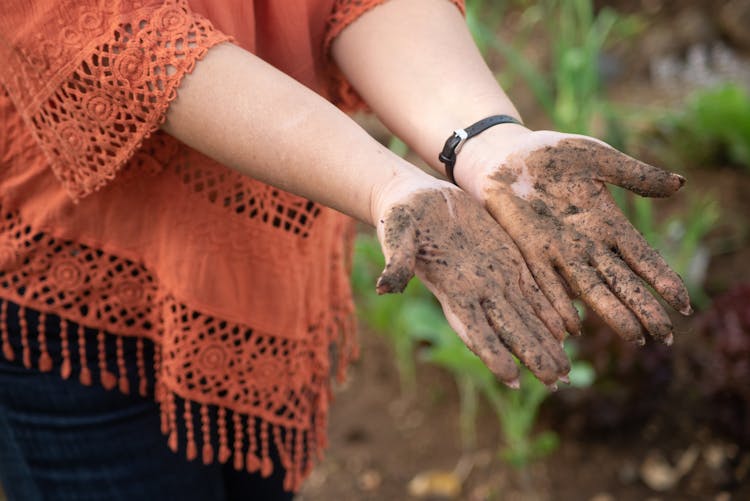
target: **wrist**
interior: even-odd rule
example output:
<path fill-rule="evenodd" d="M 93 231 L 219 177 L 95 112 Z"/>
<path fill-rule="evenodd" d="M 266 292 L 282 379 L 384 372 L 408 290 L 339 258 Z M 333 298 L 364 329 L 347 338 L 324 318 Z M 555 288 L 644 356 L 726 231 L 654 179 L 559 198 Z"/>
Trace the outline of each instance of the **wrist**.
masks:
<path fill-rule="evenodd" d="M 520 139 L 531 133 L 530 129 L 522 125 L 509 123 L 497 125 L 466 141 L 457 157 L 453 173 L 457 185 L 476 198 L 481 198 L 483 179 L 491 172 L 496 171 L 498 166 L 511 152 Z"/>
<path fill-rule="evenodd" d="M 402 161 L 391 172 L 392 174 L 373 186 L 371 194 L 370 212 L 371 216 L 371 224 L 377 228 L 389 208 L 416 192 L 431 189 L 457 189 L 453 185 L 432 176 L 406 161 Z"/>

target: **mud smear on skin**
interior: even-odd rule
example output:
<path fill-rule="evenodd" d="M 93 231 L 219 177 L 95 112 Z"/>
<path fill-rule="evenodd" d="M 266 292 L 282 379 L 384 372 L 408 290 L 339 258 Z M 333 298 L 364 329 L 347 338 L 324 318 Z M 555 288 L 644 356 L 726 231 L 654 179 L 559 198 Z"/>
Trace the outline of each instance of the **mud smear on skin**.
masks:
<path fill-rule="evenodd" d="M 496 185 L 485 194 L 486 208 L 518 244 L 528 263 L 540 263 L 564 276 L 570 289 L 596 310 L 623 338 L 642 343 L 642 325 L 659 339 L 669 340 L 672 328 L 669 317 L 650 295 L 644 284 L 630 270 L 643 277 L 676 309 L 684 311 L 689 303 L 686 289 L 679 277 L 670 270 L 661 256 L 649 247 L 616 206 L 604 183 L 612 182 L 644 196 L 668 196 L 684 185 L 684 179 L 671 173 L 648 166 L 596 142 L 582 139 L 564 139 L 554 146 L 547 146 L 529 153 L 512 156 L 491 179 Z M 539 283 L 552 302 L 559 304 L 562 299 L 543 283 Z"/>
<path fill-rule="evenodd" d="M 378 282 L 378 292 L 401 292 L 415 271 L 463 323 L 469 338 L 467 345 L 497 374 L 516 372 L 515 365 L 506 350 L 513 352 L 543 381 L 550 384 L 569 371 L 569 363 L 556 338 L 544 324 L 553 324 L 553 328 L 562 331 L 562 324 L 531 277 L 516 246 L 484 209 L 466 194 L 456 189 L 424 191 L 414 194 L 407 203 L 393 207 L 383 219 L 383 245 L 388 255 L 388 264 Z M 546 320 L 540 320 L 539 310 L 546 310 Z M 498 366 L 501 353 L 505 355 L 505 362 Z M 520 284 L 531 283 L 524 291 Z"/>

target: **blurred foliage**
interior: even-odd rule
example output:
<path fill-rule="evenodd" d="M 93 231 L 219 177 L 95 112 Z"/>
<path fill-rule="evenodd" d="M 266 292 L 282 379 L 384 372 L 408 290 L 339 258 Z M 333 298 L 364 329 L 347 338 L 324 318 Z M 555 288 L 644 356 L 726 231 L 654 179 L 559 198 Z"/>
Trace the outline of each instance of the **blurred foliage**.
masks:
<path fill-rule="evenodd" d="M 601 95 L 602 87 L 600 65 L 601 54 L 613 31 L 620 33 L 630 33 L 634 24 L 607 7 L 595 14 L 591 0 L 544 0 L 531 3 L 525 8 L 520 18 L 519 32 L 514 40 L 506 41 L 497 35 L 498 24 L 494 16 L 481 14 L 481 6 L 467 11 L 467 16 L 479 45 L 499 52 L 505 59 L 507 66 L 504 73 L 519 76 L 532 91 L 539 104 L 550 118 L 556 130 L 574 133 L 589 134 L 596 119 L 604 120 L 614 132 L 614 123 L 610 124 L 613 113 Z M 525 51 L 530 36 L 540 25 L 544 27 L 544 37 L 548 40 L 550 60 L 548 68 L 543 68 L 540 62 L 536 64 L 529 59 Z M 512 85 L 514 78 L 506 78 L 506 88 Z"/>
<path fill-rule="evenodd" d="M 726 83 L 717 87 L 699 91 L 690 98 L 684 109 L 667 113 L 655 123 L 644 140 L 664 164 L 672 168 L 697 167 L 731 165 L 738 166 L 750 172 L 750 93 L 740 85 L 733 83 Z"/>
<path fill-rule="evenodd" d="M 486 56 L 502 55 L 507 65 L 498 77 L 506 89 L 519 82 L 529 87 L 557 130 L 592 135 L 596 127 L 604 124 L 603 138 L 620 150 L 628 143 L 626 116 L 605 99 L 603 86 L 602 53 L 614 40 L 621 41 L 640 32 L 644 25 L 634 16 L 625 17 L 608 8 L 595 12 L 591 0 L 467 0 L 467 20 L 478 46 Z M 361 320 L 370 328 L 386 337 L 394 350 L 403 393 L 415 392 L 415 359 L 443 368 L 455 379 L 460 398 L 460 427 L 463 443 L 468 449 L 475 445 L 477 413 L 480 399 L 486 401 L 497 417 L 503 439 L 501 454 L 511 464 L 521 467 L 553 450 L 558 442 L 553 432 L 535 433 L 540 407 L 549 395 L 549 390 L 522 367 L 521 390 L 511 390 L 500 383 L 476 356 L 467 349 L 447 323 L 436 300 L 415 277 L 402 295 L 377 296 L 374 285 L 384 263 L 376 236 L 362 233 L 357 240 L 352 278 Z M 621 208 L 647 240 L 661 252 L 673 268 L 684 277 L 695 302 L 701 307 L 709 303 L 702 287 L 709 255 L 704 239 L 720 216 L 714 195 L 708 194 L 691 198 L 687 212 L 664 219 L 657 217 L 651 201 L 616 188 L 612 191 Z M 746 165 L 750 154 L 750 112 L 747 96 L 730 87 L 695 98 L 687 108 L 659 122 L 662 138 L 675 138 L 663 144 L 690 145 L 713 154 L 721 148 L 726 148 L 733 162 Z M 577 359 L 577 353 L 569 351 L 573 364 L 570 376 L 573 387 L 588 387 L 595 381 L 594 368 L 588 363 Z M 533 63 L 526 50 L 541 26 L 549 60 L 545 64 Z M 507 41 L 498 36 L 500 23 L 508 12 L 518 13 L 520 25 L 513 40 Z M 397 154 L 404 155 L 408 148 L 396 137 L 388 144 Z M 566 351 L 576 346 L 567 342 Z"/>
<path fill-rule="evenodd" d="M 738 84 L 726 83 L 717 87 L 700 90 L 693 94 L 682 109 L 662 112 L 636 140 L 666 167 L 681 171 L 690 168 L 736 166 L 750 173 L 750 93 Z M 694 302 L 701 309 L 707 308 L 711 301 L 703 289 L 710 254 L 706 239 L 720 219 L 721 214 L 716 193 L 710 192 L 692 196 L 684 213 L 668 219 L 658 226 L 647 223 L 653 220 L 649 201 L 632 201 L 628 215 L 634 218 L 634 224 L 646 237 L 648 241 L 662 252 L 672 267 L 684 278 Z"/>

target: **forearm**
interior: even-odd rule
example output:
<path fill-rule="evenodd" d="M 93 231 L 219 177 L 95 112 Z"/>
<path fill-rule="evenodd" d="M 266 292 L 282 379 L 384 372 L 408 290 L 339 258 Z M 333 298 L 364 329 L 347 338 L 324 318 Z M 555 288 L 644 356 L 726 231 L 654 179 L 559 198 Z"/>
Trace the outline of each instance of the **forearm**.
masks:
<path fill-rule="evenodd" d="M 419 275 L 442 304 L 449 321 L 467 345 L 478 354 L 495 374 L 514 388 L 518 386 L 518 367 L 509 352 L 515 353 L 544 383 L 551 384 L 569 371 L 569 365 L 557 339 L 563 336 L 562 324 L 539 289 L 533 287 L 533 280 L 514 245 L 492 218 L 463 191 L 424 173 L 377 143 L 345 115 L 316 94 L 242 49 L 227 44 L 214 47 L 181 84 L 178 97 L 170 107 L 164 129 L 189 145 L 240 172 L 327 205 L 376 225 L 387 263 L 376 287 L 380 293 L 401 292 L 414 274 Z M 499 319 L 509 319 L 502 329 L 498 329 Z M 515 298 L 512 302 L 486 298 Z"/>
<path fill-rule="evenodd" d="M 437 158 L 446 139 L 454 129 L 465 127 L 492 114 L 507 114 L 518 117 L 518 113 L 483 60 L 458 9 L 447 0 L 391 0 L 367 13 L 342 32 L 333 45 L 334 58 L 346 76 L 388 127 L 433 167 L 442 172 L 444 168 Z M 466 144 L 467 150 L 483 139 L 479 136 Z M 502 125 L 503 132 L 507 132 L 519 126 Z M 462 158 L 460 154 L 456 172 L 458 176 Z"/>
<path fill-rule="evenodd" d="M 163 129 L 190 146 L 246 175 L 334 208 L 368 223 L 373 223 L 373 208 L 381 191 L 395 177 L 401 175 L 420 175 L 418 169 L 405 162 L 372 139 L 348 117 L 318 95 L 250 53 L 229 43 L 212 48 L 180 86 L 177 99 L 171 104 Z"/>

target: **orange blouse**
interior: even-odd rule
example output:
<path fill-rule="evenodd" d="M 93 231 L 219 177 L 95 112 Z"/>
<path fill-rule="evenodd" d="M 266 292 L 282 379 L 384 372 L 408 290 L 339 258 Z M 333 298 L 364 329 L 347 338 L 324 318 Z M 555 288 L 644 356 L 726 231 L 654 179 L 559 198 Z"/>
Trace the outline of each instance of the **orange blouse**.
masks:
<path fill-rule="evenodd" d="M 0 14 L 0 297 L 97 331 L 97 357 L 89 356 L 82 332 L 74 354 L 65 328 L 61 330 L 62 355 L 54 358 L 47 350 L 44 329 L 37 331 L 38 354 L 22 339 L 23 353 L 14 353 L 0 312 L 0 343 L 5 359 L 21 358 L 26 366 L 45 371 L 58 370 L 64 378 L 76 375 L 83 384 L 93 384 L 91 360 L 95 358 L 101 385 L 156 398 L 162 411 L 162 429 L 172 450 L 183 449 L 190 460 L 200 455 L 204 462 L 233 460 L 235 467 L 270 474 L 269 443 L 273 440 L 286 470 L 286 487 L 296 490 L 324 445 L 333 347 L 339 376 L 356 351 L 348 276 L 351 222 L 340 213 L 237 174 L 157 130 L 182 78 L 212 46 L 230 39 L 333 101 L 351 107 L 361 104 L 326 58 L 330 41 L 359 15 L 385 0 L 119 0 L 8 0 Z M 139 386 L 130 389 L 122 340 L 135 339 Z M 155 386 L 142 376 L 147 363 L 156 366 Z M 105 357 L 109 345 L 117 349 L 116 365 Z M 81 369 L 73 375 L 71 360 L 77 356 Z M 29 336 L 28 326 L 21 325 L 21 337 Z M 211 436 L 219 436 L 215 452 Z"/>

